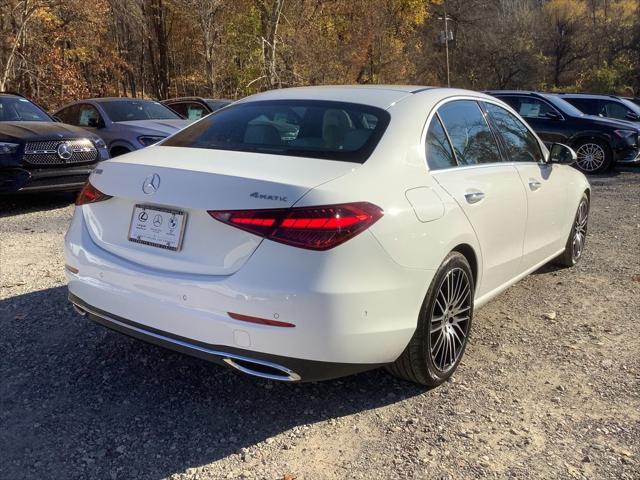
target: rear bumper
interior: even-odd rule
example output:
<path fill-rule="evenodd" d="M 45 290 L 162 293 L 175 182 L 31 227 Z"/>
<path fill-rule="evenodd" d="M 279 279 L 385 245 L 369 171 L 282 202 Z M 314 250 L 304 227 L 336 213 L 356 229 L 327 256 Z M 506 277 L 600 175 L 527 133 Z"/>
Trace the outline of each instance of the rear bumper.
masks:
<path fill-rule="evenodd" d="M 223 355 L 235 354 L 245 358 L 268 361 L 289 369 L 306 381 L 337 377 L 391 363 L 401 354 L 413 334 L 424 295 L 433 276 L 433 271 L 403 268 L 393 261 L 368 231 L 335 249 L 333 254 L 311 252 L 267 241 L 263 242 L 239 271 L 227 276 L 181 274 L 147 268 L 107 252 L 94 243 L 85 225 L 81 206 L 76 211 L 65 241 L 66 262 L 76 273 L 66 271 L 72 302 L 92 312 L 90 318 L 129 335 L 217 362 L 229 363 Z M 231 318 L 228 312 L 293 323 L 293 328 L 254 324 Z M 185 344 L 175 344 L 176 338 Z"/>
<path fill-rule="evenodd" d="M 108 313 L 89 305 L 74 295 L 69 293 L 69 300 L 80 314 L 101 325 L 128 336 L 178 352 L 232 368 L 247 374 L 271 380 L 290 382 L 307 381 L 319 381 L 353 374 L 381 366 L 377 364 L 356 364 L 323 362 L 272 355 L 219 345 L 211 345 L 157 330 Z"/>
<path fill-rule="evenodd" d="M 93 164 L 80 167 L 66 168 L 34 169 L 10 168 L 0 170 L 0 193 L 19 193 L 51 191 L 65 191 L 80 189 L 87 180 L 89 176 L 96 164 Z"/>

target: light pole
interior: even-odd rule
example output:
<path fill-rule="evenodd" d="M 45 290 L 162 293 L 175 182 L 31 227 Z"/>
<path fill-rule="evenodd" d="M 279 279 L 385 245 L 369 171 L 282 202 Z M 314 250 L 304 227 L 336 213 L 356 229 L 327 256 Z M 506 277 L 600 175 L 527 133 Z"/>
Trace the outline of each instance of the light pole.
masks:
<path fill-rule="evenodd" d="M 446 1 L 443 5 L 444 9 L 444 14 L 442 17 L 438 17 L 438 20 L 444 20 L 444 40 L 445 46 L 446 64 L 447 82 L 447 86 L 450 87 L 450 77 L 449 54 L 448 44 L 449 40 L 449 35 L 448 22 L 453 20 L 447 16 L 446 11 Z"/>

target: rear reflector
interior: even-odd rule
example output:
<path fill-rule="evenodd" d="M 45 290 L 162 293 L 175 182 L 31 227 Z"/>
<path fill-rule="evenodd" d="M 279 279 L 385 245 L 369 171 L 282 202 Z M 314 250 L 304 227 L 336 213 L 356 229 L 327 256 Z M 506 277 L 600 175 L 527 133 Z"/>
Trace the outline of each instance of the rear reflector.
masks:
<path fill-rule="evenodd" d="M 103 193 L 96 188 L 88 181 L 87 181 L 78 195 L 75 204 L 76 206 L 80 206 L 85 204 L 94 203 L 110 199 L 112 197 Z"/>
<path fill-rule="evenodd" d="M 299 207 L 287 209 L 273 209 L 226 211 L 208 211 L 213 218 L 222 222 L 278 242 L 297 247 L 314 250 L 327 250 L 347 241 L 368 228 L 383 216 L 383 212 L 379 207 L 367 202 L 358 202 L 345 204 L 308 207 Z"/>
<path fill-rule="evenodd" d="M 273 326 L 280 327 L 286 327 L 288 328 L 295 327 L 295 325 L 287 322 L 283 322 L 274 320 L 264 319 L 262 318 L 243 315 L 231 312 L 227 312 L 229 316 L 234 319 L 251 323 Z"/>

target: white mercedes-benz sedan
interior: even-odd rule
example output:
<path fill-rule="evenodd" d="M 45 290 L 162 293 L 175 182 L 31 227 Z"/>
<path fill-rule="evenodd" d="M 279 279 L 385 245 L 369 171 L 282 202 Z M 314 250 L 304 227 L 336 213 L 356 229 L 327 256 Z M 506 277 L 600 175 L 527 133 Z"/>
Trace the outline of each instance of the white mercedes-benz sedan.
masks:
<path fill-rule="evenodd" d="M 468 342 L 474 310 L 548 261 L 571 267 L 583 255 L 591 189 L 583 174 L 570 167 L 576 153 L 557 143 L 549 151 L 512 108 L 491 96 L 465 90 L 399 86 L 337 86 L 275 90 L 243 99 L 208 116 L 154 146 L 100 163 L 81 193 L 65 242 L 69 298 L 80 314 L 124 334 L 222 364 L 251 375 L 282 381 L 307 381 L 333 378 L 383 366 L 400 377 L 429 386 L 438 385 L 454 373 Z"/>

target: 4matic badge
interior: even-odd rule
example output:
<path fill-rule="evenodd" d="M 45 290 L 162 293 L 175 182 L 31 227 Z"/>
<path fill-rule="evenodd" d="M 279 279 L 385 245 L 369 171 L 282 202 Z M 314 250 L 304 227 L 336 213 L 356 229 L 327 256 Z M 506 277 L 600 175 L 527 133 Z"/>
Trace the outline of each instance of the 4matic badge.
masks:
<path fill-rule="evenodd" d="M 287 196 L 274 195 L 270 195 L 264 194 L 258 192 L 254 192 L 249 196 L 251 197 L 262 200 L 268 200 L 286 202 L 288 201 Z"/>

